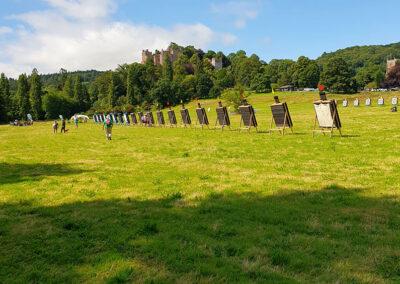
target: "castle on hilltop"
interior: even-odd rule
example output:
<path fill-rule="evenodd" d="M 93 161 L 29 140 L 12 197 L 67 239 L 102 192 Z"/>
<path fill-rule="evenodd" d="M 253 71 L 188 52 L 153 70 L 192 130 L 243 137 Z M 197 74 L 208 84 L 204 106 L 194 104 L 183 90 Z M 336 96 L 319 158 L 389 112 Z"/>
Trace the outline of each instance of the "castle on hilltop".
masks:
<path fill-rule="evenodd" d="M 142 59 L 140 63 L 145 64 L 149 58 L 153 60 L 155 66 L 156 65 L 163 65 L 165 58 L 170 58 L 168 59 L 172 62 L 171 63 L 175 62 L 180 54 L 180 52 L 170 47 L 169 46 L 167 50 L 160 50 L 162 51 L 156 50 L 153 55 L 153 53 L 147 49 L 142 51 Z"/>
<path fill-rule="evenodd" d="M 163 65 L 164 62 L 167 57 L 171 61 L 169 62 L 174 63 L 182 53 L 182 48 L 180 48 L 179 45 L 177 49 L 176 47 L 177 45 L 171 43 L 171 45 L 165 50 L 160 50 L 162 51 L 157 50 L 156 49 L 154 53 L 146 49 L 147 50 L 142 50 L 142 55 L 141 64 L 145 64 L 149 59 L 153 61 L 154 65 L 158 66 Z M 218 70 L 223 68 L 223 62 L 222 58 L 218 58 L 214 57 L 210 59 L 208 59 L 211 64 L 214 68 Z"/>

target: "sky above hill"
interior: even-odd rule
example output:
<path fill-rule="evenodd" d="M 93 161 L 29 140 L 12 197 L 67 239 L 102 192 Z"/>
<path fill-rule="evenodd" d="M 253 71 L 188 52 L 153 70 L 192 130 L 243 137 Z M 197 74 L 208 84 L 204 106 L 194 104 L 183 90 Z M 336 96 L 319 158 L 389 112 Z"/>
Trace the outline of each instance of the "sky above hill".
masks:
<path fill-rule="evenodd" d="M 400 41 L 398 15 L 400 8 L 400 0 L 242 0 L 237 1 L 205 0 L 170 0 L 166 1 L 112 0 L 0 0 L 0 71 L 12 77 L 24 72 L 29 73 L 36 67 L 40 73 L 57 72 L 61 67 L 70 71 L 93 69 L 102 70 L 115 69 L 119 64 L 139 61 L 142 48 L 151 50 L 166 48 L 171 41 L 183 45 L 193 45 L 204 50 L 211 49 L 228 53 L 244 49 L 248 55 L 255 53 L 266 61 L 276 58 L 288 58 L 295 59 L 302 55 L 315 58 L 323 53 L 355 45 L 386 44 Z"/>

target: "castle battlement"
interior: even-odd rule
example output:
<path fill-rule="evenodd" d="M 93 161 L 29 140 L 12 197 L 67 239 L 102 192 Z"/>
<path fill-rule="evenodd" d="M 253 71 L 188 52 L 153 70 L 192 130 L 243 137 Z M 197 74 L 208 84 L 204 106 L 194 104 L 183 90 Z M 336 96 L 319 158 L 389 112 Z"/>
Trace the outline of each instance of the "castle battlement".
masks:
<path fill-rule="evenodd" d="M 166 50 L 160 50 L 162 51 L 156 50 L 155 49 L 154 53 L 148 50 L 147 49 L 142 51 L 142 58 L 141 63 L 144 65 L 149 58 L 153 59 L 154 65 L 163 65 L 165 58 L 169 58 L 172 64 L 174 62 L 178 59 L 179 54 L 179 50 L 178 52 L 170 47 Z"/>

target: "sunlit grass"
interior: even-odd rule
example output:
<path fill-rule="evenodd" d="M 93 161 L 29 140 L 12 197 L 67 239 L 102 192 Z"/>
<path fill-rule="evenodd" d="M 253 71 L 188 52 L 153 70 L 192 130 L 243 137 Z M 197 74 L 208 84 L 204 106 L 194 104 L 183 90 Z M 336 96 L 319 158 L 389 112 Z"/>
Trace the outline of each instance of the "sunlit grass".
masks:
<path fill-rule="evenodd" d="M 359 107 L 339 108 L 345 137 L 312 136 L 314 117 L 312 102 L 317 94 L 280 94 L 280 99 L 288 102 L 294 124 L 295 135 L 269 135 L 271 95 L 253 95 L 248 99 L 255 107 L 261 133 L 177 128 L 154 128 L 114 126 L 112 141 L 107 141 L 101 127 L 92 123 L 81 124 L 77 130 L 71 124 L 69 133 L 52 135 L 51 123 L 37 123 L 32 127 L 0 126 L 0 282 L 157 282 L 340 282 L 375 283 L 400 280 L 400 208 L 399 204 L 400 172 L 399 114 L 390 112 L 390 97 L 396 94 L 384 94 L 387 106 L 377 107 L 375 93 L 372 107 L 364 107 L 364 95 L 345 96 L 351 100 L 358 96 L 363 104 Z M 216 100 L 202 101 L 211 121 L 214 125 Z M 233 129 L 239 126 L 239 116 L 232 114 Z M 195 102 L 188 105 L 194 122 Z M 344 96 L 332 96 L 340 100 Z"/>

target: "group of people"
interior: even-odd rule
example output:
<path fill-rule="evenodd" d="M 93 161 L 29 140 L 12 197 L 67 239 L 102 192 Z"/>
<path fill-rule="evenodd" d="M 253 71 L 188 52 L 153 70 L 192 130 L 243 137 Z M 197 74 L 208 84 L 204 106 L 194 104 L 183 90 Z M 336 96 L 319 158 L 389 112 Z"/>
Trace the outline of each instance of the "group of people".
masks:
<path fill-rule="evenodd" d="M 65 133 L 69 130 L 67 129 L 66 128 L 66 119 L 64 118 L 60 115 L 61 121 L 61 133 Z M 53 127 L 53 133 L 58 133 L 59 124 L 57 120 L 54 120 Z M 76 128 L 78 128 L 79 120 L 78 116 L 75 114 L 73 118 L 74 124 Z"/>
<path fill-rule="evenodd" d="M 63 117 L 61 120 L 61 129 L 60 133 L 65 133 L 69 130 L 67 129 L 66 128 L 66 121 Z M 57 134 L 58 130 L 59 125 L 57 120 L 55 120 L 53 124 L 53 133 Z"/>
<path fill-rule="evenodd" d="M 33 125 L 33 120 L 32 122 L 30 121 L 21 121 L 17 119 L 16 119 L 12 122 L 10 122 L 10 125 L 13 126 L 29 126 Z"/>

